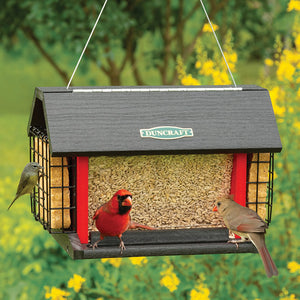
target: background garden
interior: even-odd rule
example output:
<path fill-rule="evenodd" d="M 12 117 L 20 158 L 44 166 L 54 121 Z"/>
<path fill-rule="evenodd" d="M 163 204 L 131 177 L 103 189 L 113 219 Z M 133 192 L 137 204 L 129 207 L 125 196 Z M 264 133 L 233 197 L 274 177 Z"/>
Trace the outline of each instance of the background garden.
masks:
<path fill-rule="evenodd" d="M 274 203 L 272 221 L 266 237 L 266 242 L 279 271 L 279 277 L 267 278 L 259 256 L 255 254 L 152 257 L 72 261 L 30 213 L 29 196 L 21 197 L 8 212 L 7 208 L 15 194 L 20 174 L 29 157 L 28 149 L 27 126 L 33 94 L 35 86 L 66 86 L 80 53 L 104 1 L 64 1 L 4 0 L 0 13 L 0 104 L 0 299 L 248 299 L 300 299 L 300 221 L 300 178 L 299 174 L 300 142 L 300 0 L 263 1 L 213 0 L 204 1 L 236 80 L 238 84 L 256 84 L 267 88 L 270 93 L 283 145 L 283 151 L 275 156 L 276 167 Z M 230 80 L 199 1 L 167 0 L 140 1 L 110 0 L 105 10 L 73 82 L 74 85 L 94 85 L 231 84 Z"/>

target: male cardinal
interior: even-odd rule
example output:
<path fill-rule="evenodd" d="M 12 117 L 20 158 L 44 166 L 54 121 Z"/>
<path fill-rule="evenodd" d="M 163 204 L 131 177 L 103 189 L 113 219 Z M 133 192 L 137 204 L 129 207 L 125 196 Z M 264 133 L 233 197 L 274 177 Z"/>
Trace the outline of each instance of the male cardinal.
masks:
<path fill-rule="evenodd" d="M 223 218 L 225 224 L 229 230 L 241 237 L 241 241 L 245 241 L 248 237 L 257 249 L 260 255 L 264 265 L 267 276 L 270 277 L 278 275 L 278 271 L 266 247 L 265 240 L 265 233 L 268 226 L 261 218 L 256 212 L 246 207 L 240 205 L 231 199 L 224 199 L 217 202 L 215 208 L 214 206 L 213 211 L 218 211 Z"/>
<path fill-rule="evenodd" d="M 8 211 L 10 208 L 17 199 L 21 196 L 25 194 L 30 194 L 32 191 L 34 187 L 38 182 L 39 175 L 39 171 L 43 169 L 37 162 L 31 162 L 27 164 L 22 172 L 15 197 L 14 199 L 9 206 Z"/>
<path fill-rule="evenodd" d="M 102 240 L 106 236 L 117 236 L 120 240 L 121 255 L 125 247 L 124 243 L 122 240 L 122 235 L 127 229 L 142 228 L 152 230 L 154 230 L 154 228 L 148 226 L 135 223 L 131 222 L 131 219 L 129 214 L 132 207 L 132 195 L 128 190 L 121 189 L 114 194 L 110 201 L 109 201 L 98 208 L 93 217 L 96 223 L 96 226 L 100 233 L 100 239 L 92 245 L 93 249 L 97 246 L 98 242 Z"/>

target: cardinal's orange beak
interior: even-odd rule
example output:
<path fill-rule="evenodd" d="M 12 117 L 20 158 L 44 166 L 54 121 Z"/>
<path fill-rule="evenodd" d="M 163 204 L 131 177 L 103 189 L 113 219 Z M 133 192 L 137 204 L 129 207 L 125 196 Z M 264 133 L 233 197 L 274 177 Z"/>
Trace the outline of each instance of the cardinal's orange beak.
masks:
<path fill-rule="evenodd" d="M 131 197 L 129 196 L 122 202 L 122 206 L 132 206 L 132 204 Z"/>
<path fill-rule="evenodd" d="M 217 206 L 214 206 L 213 210 L 211 211 L 216 212 L 218 211 Z"/>

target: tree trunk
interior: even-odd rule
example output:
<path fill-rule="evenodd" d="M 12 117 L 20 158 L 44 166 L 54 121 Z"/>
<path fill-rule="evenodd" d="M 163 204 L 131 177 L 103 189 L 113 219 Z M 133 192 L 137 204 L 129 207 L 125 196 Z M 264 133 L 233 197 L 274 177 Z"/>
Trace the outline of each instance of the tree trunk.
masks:
<path fill-rule="evenodd" d="M 26 37 L 33 42 L 41 54 L 50 64 L 57 72 L 66 84 L 67 85 L 69 81 L 69 78 L 66 71 L 62 70 L 50 55 L 46 51 L 42 46 L 40 42 L 31 29 L 32 28 L 26 27 L 21 27 L 22 30 Z"/>

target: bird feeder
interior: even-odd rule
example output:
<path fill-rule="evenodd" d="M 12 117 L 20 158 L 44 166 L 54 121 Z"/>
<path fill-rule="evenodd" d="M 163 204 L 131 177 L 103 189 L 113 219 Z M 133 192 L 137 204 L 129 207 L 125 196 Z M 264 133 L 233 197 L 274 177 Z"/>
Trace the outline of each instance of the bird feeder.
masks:
<path fill-rule="evenodd" d="M 267 223 L 271 222 L 274 168 L 274 152 L 280 152 L 282 147 L 268 91 L 260 86 L 237 86 L 220 86 L 102 87 L 66 88 L 48 87 L 35 89 L 28 129 L 30 144 L 30 158 L 44 167 L 44 173 L 31 198 L 31 209 L 34 216 L 51 234 L 73 259 L 79 259 L 121 256 L 117 238 L 107 236 L 94 251 L 89 245 L 99 239 L 99 233 L 92 223 L 92 216 L 98 207 L 109 200 L 118 189 L 128 189 L 133 195 L 132 221 L 157 228 L 153 231 L 141 230 L 129 230 L 122 235 L 126 248 L 122 256 L 137 256 L 253 252 L 257 252 L 251 243 L 244 243 L 237 247 L 228 243 L 228 232 L 218 214 L 211 212 L 215 201 L 234 193 L 236 202 L 256 210 Z"/>

